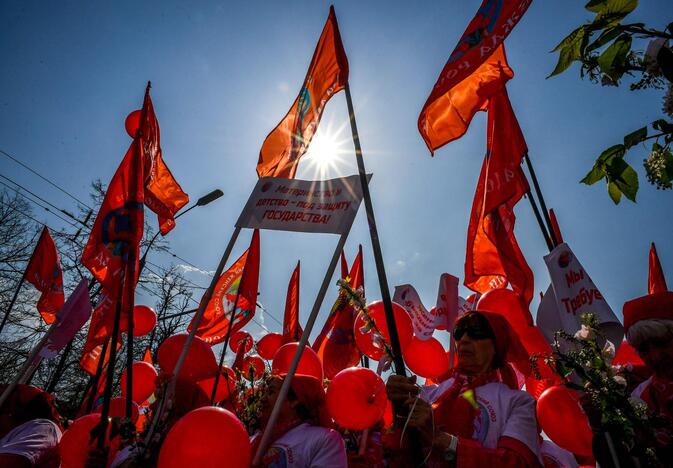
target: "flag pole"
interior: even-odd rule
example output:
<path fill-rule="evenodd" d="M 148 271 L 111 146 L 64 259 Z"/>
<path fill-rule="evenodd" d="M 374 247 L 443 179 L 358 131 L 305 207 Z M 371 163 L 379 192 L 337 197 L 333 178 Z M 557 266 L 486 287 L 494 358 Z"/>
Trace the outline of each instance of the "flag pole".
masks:
<path fill-rule="evenodd" d="M 230 341 L 236 309 L 239 301 L 241 286 L 240 282 L 237 290 L 230 317 L 227 332 L 218 365 L 218 371 L 215 377 L 215 381 L 212 389 L 210 403 L 213 404 L 221 373 L 220 371 L 223 364 L 226 353 L 226 351 Z M 241 274 L 241 283 L 247 264 L 247 259 Z M 245 346 L 245 342 L 240 345 Z M 256 309 L 256 300 L 254 306 Z"/>
<path fill-rule="evenodd" d="M 553 229 L 548 210 L 541 191 L 536 174 L 533 168 L 528 152 L 524 152 L 524 157 L 536 194 L 540 203 L 541 210 L 543 214 L 553 246 L 559 245 L 559 242 L 557 238 Z"/>
<path fill-rule="evenodd" d="M 117 343 L 119 334 L 122 308 L 123 293 L 125 284 L 128 279 L 127 271 L 128 265 L 127 264 L 117 297 L 112 334 L 109 340 L 112 344 L 108 366 L 106 370 L 107 374 L 107 378 L 105 385 L 100 422 L 98 428 L 98 440 L 97 445 L 98 449 L 103 449 L 105 445 L 105 437 L 108 421 L 110 402 L 112 395 L 112 390 L 117 348 Z M 101 355 L 101 360 L 104 360 L 105 355 Z"/>
<path fill-rule="evenodd" d="M 355 153 L 366 212 L 379 282 L 386 319 L 388 326 L 395 370 L 397 375 L 407 376 L 401 350 L 398 333 L 393 312 L 391 298 L 385 270 L 378 232 L 362 154 L 353 105 L 348 81 L 345 86 L 345 91 L 350 120 L 353 141 L 355 148 Z"/>
<path fill-rule="evenodd" d="M 305 328 L 282 385 L 269 419 L 261 437 L 260 443 L 252 463 L 252 466 L 258 465 L 267 447 L 272 441 L 270 440 L 273 429 L 278 419 L 281 407 L 287 396 L 290 388 L 291 382 L 296 372 L 301 357 L 307 343 L 321 306 L 328 287 L 333 275 L 342 250 L 350 231 L 350 226 L 340 237 L 339 241 L 335 249 L 331 260 L 316 298 Z"/>
<path fill-rule="evenodd" d="M 205 293 L 194 318 L 194 322 L 191 330 L 186 339 L 181 353 L 174 368 L 173 373 L 165 393 L 153 418 L 145 440 L 145 447 L 149 446 L 151 442 L 158 423 L 163 414 L 167 400 L 171 399 L 175 388 L 175 383 L 197 330 L 205 311 L 205 309 L 211 298 L 215 287 L 240 233 L 242 227 L 236 226 L 234 231 L 227 245 L 209 286 Z"/>
<path fill-rule="evenodd" d="M 133 345 L 134 338 L 133 334 L 134 326 L 134 301 L 135 287 L 130 287 L 126 289 L 127 295 L 126 300 L 126 304 L 128 308 L 127 313 L 127 336 L 126 391 L 126 402 L 125 414 L 128 419 L 132 419 L 133 401 L 132 397 L 133 359 Z M 129 253 L 129 264 L 131 283 L 135 286 L 135 262 L 136 260 L 135 249 L 131 249 Z"/>
<path fill-rule="evenodd" d="M 392 302 L 385 270 L 377 227 L 363 159 L 353 104 L 348 80 L 344 86 L 355 153 L 365 206 L 372 245 L 384 310 L 390 338 L 390 344 L 392 349 L 395 374 L 402 376 L 407 375 L 392 307 Z M 412 454 L 412 458 L 417 465 L 421 465 L 423 459 L 420 442 L 419 434 L 412 429 L 409 433 L 409 440 Z"/>
<path fill-rule="evenodd" d="M 96 374 L 92 378 L 92 384 L 91 386 L 93 390 L 86 407 L 85 413 L 88 414 L 92 411 L 95 400 L 95 394 L 99 384 L 99 382 L 104 370 L 104 365 L 105 357 L 106 353 L 111 341 L 109 337 L 104 342 L 102 346 L 99 361 L 97 367 Z M 109 359 L 108 364 L 109 366 Z M 86 399 L 86 392 L 85 397 Z"/>
<path fill-rule="evenodd" d="M 551 253 L 554 247 L 553 241 L 551 239 L 548 231 L 541 216 L 539 209 L 531 193 L 530 189 L 527 190 L 526 195 L 531 205 L 533 211 L 542 233 L 548 248 Z"/>
<path fill-rule="evenodd" d="M 0 334 L 1 334 L 9 317 L 11 311 L 17 299 L 22 286 L 25 280 L 26 276 L 26 271 L 30 262 L 30 260 L 24 271 L 15 291 L 11 301 L 0 324 Z M 32 260 L 32 255 L 31 258 Z"/>

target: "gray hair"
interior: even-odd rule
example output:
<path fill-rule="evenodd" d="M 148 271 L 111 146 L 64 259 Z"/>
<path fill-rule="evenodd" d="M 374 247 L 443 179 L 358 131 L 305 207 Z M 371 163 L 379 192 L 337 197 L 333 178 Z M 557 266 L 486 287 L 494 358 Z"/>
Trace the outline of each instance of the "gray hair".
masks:
<path fill-rule="evenodd" d="M 660 341 L 673 340 L 673 320 L 655 319 L 649 319 L 645 320 L 640 320 L 636 322 L 630 327 L 626 333 L 626 339 L 630 345 L 637 349 L 644 343 L 651 340 Z"/>

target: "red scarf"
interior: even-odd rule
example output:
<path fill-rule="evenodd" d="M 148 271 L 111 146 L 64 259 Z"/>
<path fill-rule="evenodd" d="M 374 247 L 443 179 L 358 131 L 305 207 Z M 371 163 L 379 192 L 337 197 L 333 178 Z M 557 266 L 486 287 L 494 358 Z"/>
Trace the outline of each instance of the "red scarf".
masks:
<path fill-rule="evenodd" d="M 500 381 L 498 372 L 494 370 L 475 377 L 470 377 L 453 370 L 451 377 L 455 379 L 451 387 L 447 390 L 432 404 L 436 429 L 461 437 L 471 439 L 474 431 L 474 419 L 481 413 L 473 394 L 470 398 L 468 391 L 472 391 L 476 388 L 489 383 Z"/>

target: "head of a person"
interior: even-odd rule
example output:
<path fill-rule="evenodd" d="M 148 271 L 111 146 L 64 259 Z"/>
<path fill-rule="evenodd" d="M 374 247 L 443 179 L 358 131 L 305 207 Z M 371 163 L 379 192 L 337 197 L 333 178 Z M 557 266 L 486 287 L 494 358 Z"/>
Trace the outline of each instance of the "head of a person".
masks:
<path fill-rule="evenodd" d="M 313 376 L 297 374 L 293 378 L 288 393 L 281 406 L 278 421 L 299 421 L 322 426 L 328 425 L 329 418 L 326 417 L 325 394 L 321 381 Z M 285 377 L 277 375 L 271 375 L 266 382 L 266 388 L 262 398 L 260 420 L 262 427 L 266 427 L 279 396 Z"/>
<path fill-rule="evenodd" d="M 624 304 L 624 324 L 626 331 L 626 338 L 630 345 L 635 348 L 641 358 L 645 363 L 658 377 L 673 381 L 673 292 L 664 292 L 649 295 L 629 301 Z"/>
<path fill-rule="evenodd" d="M 33 386 L 19 384 L 14 389 L 7 399 L 0 408 L 0 438 L 14 428 L 26 422 L 37 419 L 46 419 L 56 423 L 60 427 L 60 421 L 49 394 Z M 0 394 L 5 391 L 6 385 L 0 385 Z"/>
<path fill-rule="evenodd" d="M 498 357 L 496 353 L 496 337 L 494 331 L 485 315 L 477 311 L 473 311 L 461 316 L 456 322 L 453 333 L 458 362 L 458 368 L 467 375 L 476 376 L 490 371 L 499 366 Z"/>

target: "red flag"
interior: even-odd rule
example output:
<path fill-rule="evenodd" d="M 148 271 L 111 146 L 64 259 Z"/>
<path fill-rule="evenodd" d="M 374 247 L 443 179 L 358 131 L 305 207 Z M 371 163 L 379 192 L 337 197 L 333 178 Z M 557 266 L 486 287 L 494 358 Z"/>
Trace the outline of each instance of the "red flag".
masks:
<path fill-rule="evenodd" d="M 504 0 L 495 2 L 491 0 L 483 0 L 477 13 L 466 29 L 443 69 L 419 116 L 418 127 L 421 134 L 431 152 L 464 134 L 473 116 L 478 111 L 486 108 L 488 97 L 492 93 L 489 88 L 494 85 L 498 88 L 503 74 L 512 76 L 508 67 L 502 67 L 499 62 L 506 62 L 501 44 L 526 11 L 532 0 Z"/>
<path fill-rule="evenodd" d="M 229 318 L 238 293 L 238 299 L 232 332 L 233 333 L 240 329 L 251 320 L 255 312 L 258 288 L 260 253 L 259 231 L 255 230 L 248 250 L 225 272 L 219 278 L 211 299 L 207 305 L 201 322 L 198 327 L 196 335 L 212 345 L 224 342 L 229 326 Z M 187 328 L 191 330 L 193 322 Z"/>
<path fill-rule="evenodd" d="M 47 324 L 52 324 L 56 318 L 56 314 L 63 305 L 65 300 L 64 298 L 62 272 L 58 252 L 46 226 L 43 229 L 35 249 L 27 266 L 25 274 L 25 279 L 38 289 L 41 293 L 37 306 L 38 311 Z"/>
<path fill-rule="evenodd" d="M 261 149 L 257 169 L 258 177 L 271 176 L 275 177 L 294 178 L 300 157 L 305 153 L 318 126 L 326 103 L 333 95 L 344 88 L 349 74 L 348 62 L 340 36 L 334 8 L 330 7 L 329 15 L 317 45 L 302 87 L 290 110 L 277 127 L 272 130 L 265 140 Z"/>
<path fill-rule="evenodd" d="M 146 349 L 146 350 L 143 357 L 143 361 L 148 363 L 152 365 L 154 364 L 149 346 Z"/>
<path fill-rule="evenodd" d="M 653 242 L 650 249 L 649 258 L 648 290 L 648 294 L 654 294 L 668 291 L 668 290 L 665 278 L 657 253 L 656 248 Z"/>
<path fill-rule="evenodd" d="M 555 213 L 553 209 L 549 209 L 549 214 L 552 227 L 554 233 L 559 244 L 563 243 L 563 239 L 557 219 Z"/>
<path fill-rule="evenodd" d="M 360 352 L 355 343 L 353 332 L 355 317 L 355 311 L 349 302 L 345 293 L 340 291 L 339 295 L 321 332 L 314 342 L 312 347 L 322 361 L 326 378 L 332 379 L 339 371 L 357 364 L 360 358 Z M 364 286 L 364 272 L 362 262 L 362 247 L 360 246 L 359 251 L 348 276 L 351 287 L 357 289 Z"/>
<path fill-rule="evenodd" d="M 527 150 L 526 144 L 511 106 L 503 83 L 501 90 L 490 97 L 488 109 L 488 131 L 487 154 L 484 160 L 473 203 L 468 231 L 464 285 L 477 292 L 482 293 L 494 288 L 506 286 L 509 281 L 513 289 L 529 305 L 533 294 L 533 274 L 520 250 L 513 232 L 515 220 L 514 206 L 528 190 L 528 185 L 520 165 L 523 155 Z"/>
<path fill-rule="evenodd" d="M 300 271 L 300 263 L 298 262 L 296 267 L 292 274 L 288 287 L 286 298 L 283 326 L 283 344 L 295 341 L 299 341 L 303 332 L 302 328 L 299 322 L 299 293 Z"/>
<path fill-rule="evenodd" d="M 146 90 L 141 117 L 142 122 L 141 133 L 144 142 L 145 158 L 145 204 L 158 215 L 160 230 L 163 235 L 167 234 L 175 225 L 174 216 L 181 208 L 189 202 L 189 197 L 182 189 L 163 160 L 160 142 L 160 131 L 158 122 L 150 95 L 148 86 Z"/>
<path fill-rule="evenodd" d="M 139 244 L 143 234 L 144 215 L 143 210 L 144 196 L 143 173 L 143 145 L 141 139 L 135 138 L 109 185 L 89 238 L 83 252 L 81 262 L 101 284 L 110 297 L 117 297 L 128 265 L 132 273 L 127 283 L 132 283 L 129 287 L 136 287 Z"/>

